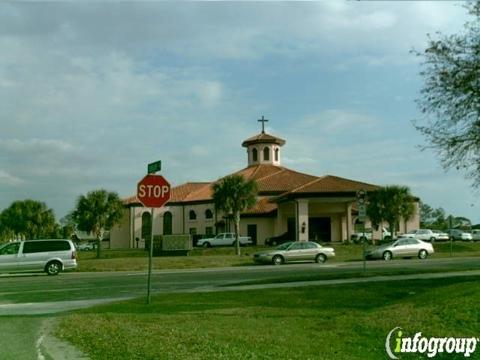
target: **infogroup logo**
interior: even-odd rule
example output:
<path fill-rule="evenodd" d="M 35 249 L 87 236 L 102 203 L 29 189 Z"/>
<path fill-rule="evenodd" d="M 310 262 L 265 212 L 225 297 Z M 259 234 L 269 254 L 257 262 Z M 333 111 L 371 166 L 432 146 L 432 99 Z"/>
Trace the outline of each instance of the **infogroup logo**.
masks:
<path fill-rule="evenodd" d="M 418 332 L 412 337 L 405 337 L 401 327 L 396 327 L 388 333 L 385 344 L 385 349 L 389 358 L 394 360 L 400 358 L 396 355 L 408 353 L 415 353 L 426 354 L 430 358 L 436 357 L 438 353 L 459 354 L 463 354 L 464 357 L 470 357 L 475 351 L 480 339 L 475 337 L 465 338 L 441 337 L 443 338 L 430 337 L 432 338 L 422 337 L 422 332 Z"/>

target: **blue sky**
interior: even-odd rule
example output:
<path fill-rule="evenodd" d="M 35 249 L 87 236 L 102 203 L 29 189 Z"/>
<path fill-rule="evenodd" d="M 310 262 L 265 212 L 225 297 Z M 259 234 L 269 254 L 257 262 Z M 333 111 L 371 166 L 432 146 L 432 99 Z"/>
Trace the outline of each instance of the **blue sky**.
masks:
<path fill-rule="evenodd" d="M 425 48 L 428 33 L 458 33 L 467 18 L 461 2 L 363 2 L 334 0 L 314 3 L 232 2 L 37 2 L 0 4 L 0 190 L 0 209 L 8 207 L 12 201 L 30 198 L 46 202 L 60 218 L 73 209 L 77 196 L 99 187 L 116 191 L 122 196 L 132 195 L 149 162 L 162 159 L 163 174 L 174 186 L 188 181 L 210 181 L 246 166 L 246 154 L 240 143 L 260 130 L 257 120 L 263 115 L 270 120 L 266 131 L 288 140 L 282 151 L 284 166 L 315 175 L 330 174 L 381 185 L 405 184 L 425 202 L 435 207 L 442 206 L 449 213 L 468 217 L 479 224 L 479 198 L 459 172 L 444 172 L 433 154 L 418 148 L 425 141 L 411 124 L 421 116 L 414 102 L 421 86 L 420 60 L 410 53 L 411 48 Z"/>

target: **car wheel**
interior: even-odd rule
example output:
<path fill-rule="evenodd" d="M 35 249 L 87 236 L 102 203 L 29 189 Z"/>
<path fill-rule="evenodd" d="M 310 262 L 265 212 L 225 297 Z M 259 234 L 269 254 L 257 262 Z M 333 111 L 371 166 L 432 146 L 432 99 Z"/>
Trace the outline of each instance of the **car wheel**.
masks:
<path fill-rule="evenodd" d="M 431 237 L 430 240 L 431 243 L 434 243 L 436 241 L 435 237 Z"/>
<path fill-rule="evenodd" d="M 425 250 L 423 249 L 419 251 L 418 256 L 419 259 L 426 259 L 428 255 L 428 252 Z"/>
<path fill-rule="evenodd" d="M 277 245 L 277 241 L 276 240 L 272 240 L 271 243 L 272 246 L 276 246 Z"/>
<path fill-rule="evenodd" d="M 57 275 L 62 269 L 62 265 L 60 262 L 56 261 L 50 261 L 46 266 L 45 270 L 48 275 Z"/>
<path fill-rule="evenodd" d="M 327 257 L 323 254 L 318 254 L 315 259 L 316 263 L 324 263 L 327 259 Z"/>
<path fill-rule="evenodd" d="M 385 251 L 382 256 L 384 260 L 388 261 L 392 259 L 392 253 L 389 251 Z"/>
<path fill-rule="evenodd" d="M 208 242 L 204 242 L 202 246 L 205 248 L 210 248 L 211 246 L 212 245 Z"/>
<path fill-rule="evenodd" d="M 284 260 L 282 256 L 278 255 L 277 255 L 273 257 L 272 261 L 274 265 L 280 265 L 284 263 Z"/>

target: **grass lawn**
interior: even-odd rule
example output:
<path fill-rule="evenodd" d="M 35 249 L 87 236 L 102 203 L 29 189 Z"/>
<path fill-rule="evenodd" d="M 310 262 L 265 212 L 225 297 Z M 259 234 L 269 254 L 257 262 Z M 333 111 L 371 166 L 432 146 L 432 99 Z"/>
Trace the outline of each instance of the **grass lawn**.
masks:
<path fill-rule="evenodd" d="M 266 249 L 265 247 L 245 247 L 241 249 L 242 253 L 240 257 L 235 255 L 235 250 L 232 246 L 223 248 L 211 248 L 209 249 L 197 248 L 192 251 L 189 256 L 163 257 L 154 257 L 153 269 L 180 269 L 221 267 L 253 265 L 252 257 L 253 253 Z M 78 271 L 126 271 L 147 270 L 148 266 L 148 253 L 143 250 L 102 250 L 102 259 L 95 259 L 96 252 L 79 252 Z M 335 247 L 336 256 L 333 262 L 344 261 L 357 261 L 362 260 L 363 249 L 363 245 L 335 243 L 326 245 Z M 480 242 L 453 242 L 453 256 L 480 256 Z M 443 243 L 434 243 L 435 252 L 434 258 L 450 257 L 450 242 Z"/>
<path fill-rule="evenodd" d="M 27 359 L 37 359 L 37 351 L 35 347 L 39 332 L 42 325 L 43 317 L 20 316 L 22 317 L 5 316 L 1 318 L 0 325 L 0 334 L 2 334 L 0 341 L 0 359 L 4 360 Z"/>
<path fill-rule="evenodd" d="M 153 269 L 178 269 L 201 268 L 227 267 L 234 266 L 253 265 L 252 258 L 253 253 L 262 249 L 252 247 L 242 248 L 242 256 L 237 256 L 233 247 L 228 248 L 194 249 L 189 256 L 165 256 L 153 258 Z M 96 252 L 79 252 L 78 267 L 77 271 L 139 271 L 148 269 L 148 252 L 143 250 L 102 250 L 102 259 L 96 259 Z"/>
<path fill-rule="evenodd" d="M 479 321 L 480 277 L 433 280 L 398 281 L 355 285 L 344 285 L 231 292 L 163 295 L 154 297 L 151 305 L 144 305 L 144 299 L 102 306 L 67 314 L 58 321 L 57 336 L 72 343 L 88 354 L 93 359 L 322 359 L 385 359 L 384 343 L 388 332 L 399 325 L 408 337 L 420 332 L 427 337 L 480 337 Z M 439 355 L 437 359 L 464 358 L 450 355 L 446 358 Z M 469 358 L 480 358 L 480 349 Z M 427 358 L 403 355 L 402 359 Z"/>

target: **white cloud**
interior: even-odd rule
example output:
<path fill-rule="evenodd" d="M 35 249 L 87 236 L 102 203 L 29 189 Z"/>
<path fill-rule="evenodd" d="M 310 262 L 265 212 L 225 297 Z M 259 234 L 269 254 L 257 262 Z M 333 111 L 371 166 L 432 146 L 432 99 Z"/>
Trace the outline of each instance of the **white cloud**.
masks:
<path fill-rule="evenodd" d="M 372 116 L 343 109 L 329 109 L 323 111 L 318 114 L 306 116 L 299 124 L 304 128 L 314 128 L 328 136 L 339 134 L 346 131 L 351 132 L 360 129 L 363 131 L 369 130 L 376 125 L 380 121 Z"/>
<path fill-rule="evenodd" d="M 391 87 L 391 79 L 400 66 L 418 61 L 408 53 L 412 46 L 421 47 L 426 41 L 425 33 L 437 30 L 448 33 L 459 29 L 465 18 L 464 10 L 447 2 L 363 2 L 327 1 L 312 3 L 210 3 L 134 2 L 0 3 L 0 98 L 2 102 L 0 109 L 0 169 L 0 183 L 17 186 L 2 197 L 3 202 L 27 196 L 42 198 L 62 212 L 68 211 L 76 194 L 102 186 L 130 196 L 148 161 L 163 160 L 164 172 L 174 185 L 184 181 L 214 179 L 246 165 L 245 151 L 240 146 L 241 140 L 259 131 L 255 120 L 262 114 L 271 119 L 267 130 L 288 140 L 282 156 L 285 163 L 309 173 L 320 175 L 330 173 L 376 183 L 396 178 L 410 182 L 428 194 L 429 184 L 408 176 L 407 166 L 418 167 L 433 159 L 419 154 L 412 145 L 419 139 L 407 139 L 411 134 L 391 129 L 390 113 L 404 111 L 399 106 L 388 110 L 388 116 L 378 110 L 383 104 L 377 102 L 378 95 Z M 404 92 L 394 93 L 392 97 L 407 99 L 414 90 L 408 82 Z M 373 69 L 363 88 L 352 75 L 363 74 Z M 316 91 L 315 82 L 326 84 L 325 93 L 311 94 Z M 390 76 L 374 71 L 379 68 L 391 71 Z M 415 71 L 405 71 L 404 82 Z M 440 194 L 441 185 L 433 193 Z"/>
<path fill-rule="evenodd" d="M 50 153 L 57 152 L 69 152 L 73 150 L 73 146 L 65 141 L 56 139 L 40 139 L 34 138 L 26 140 L 14 139 L 0 139 L 0 151 L 15 153 L 25 153 L 35 155 L 46 152 Z"/>
<path fill-rule="evenodd" d="M 0 170 L 0 184 L 14 186 L 18 186 L 24 184 L 25 182 L 24 180 L 7 172 L 3 170 Z"/>

